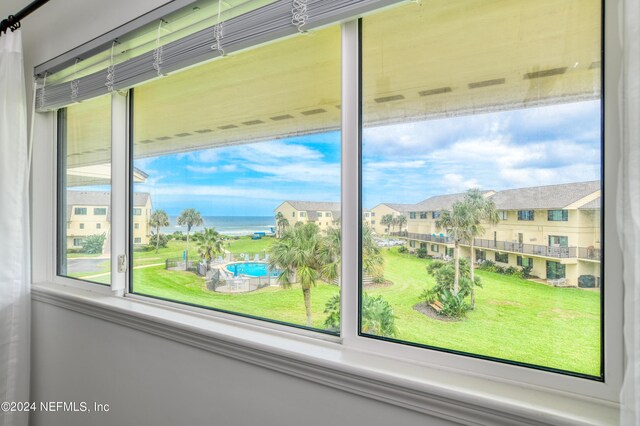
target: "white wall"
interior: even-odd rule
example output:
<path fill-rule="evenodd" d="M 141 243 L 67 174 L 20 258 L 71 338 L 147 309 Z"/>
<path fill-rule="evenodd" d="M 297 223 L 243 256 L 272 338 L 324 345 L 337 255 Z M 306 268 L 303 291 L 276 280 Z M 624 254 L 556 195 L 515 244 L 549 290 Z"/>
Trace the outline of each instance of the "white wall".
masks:
<path fill-rule="evenodd" d="M 31 419 L 32 425 L 63 426 L 86 425 L 315 425 L 443 425 L 448 423 L 406 410 L 315 384 L 217 355 L 40 302 L 33 302 L 31 401 L 95 401 L 110 404 L 110 414 L 35 413 Z M 160 0 L 54 0 L 22 22 L 27 81 L 31 81 L 33 67 L 101 34 L 165 2 Z M 51 170 L 53 150 L 43 141 L 36 139 L 34 149 L 34 174 L 43 174 L 45 183 Z M 35 263 L 51 250 L 49 238 L 43 235 L 36 222 L 33 235 L 40 235 L 32 248 Z M 31 0 L 3 0 L 0 4 L 0 19 L 23 8 Z M 40 204 L 47 205 L 49 200 L 36 199 L 33 206 L 37 210 Z M 34 280 L 43 272 L 35 267 Z M 49 122 L 36 127 L 46 131 Z"/>
<path fill-rule="evenodd" d="M 52 426 L 117 425 L 302 425 L 308 426 L 341 425 L 393 426 L 408 425 L 444 425 L 449 423 L 429 418 L 417 413 L 343 392 L 230 359 L 131 329 L 39 302 L 33 304 L 32 401 L 96 401 L 110 404 L 109 414 L 37 413 L 32 417 L 32 424 Z"/>

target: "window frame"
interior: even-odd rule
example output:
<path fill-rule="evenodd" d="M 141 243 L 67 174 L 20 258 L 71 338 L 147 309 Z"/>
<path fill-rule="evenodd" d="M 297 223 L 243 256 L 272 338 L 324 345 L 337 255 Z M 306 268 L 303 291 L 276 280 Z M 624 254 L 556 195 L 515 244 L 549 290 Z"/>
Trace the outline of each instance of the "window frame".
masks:
<path fill-rule="evenodd" d="M 402 359 L 417 365 L 429 365 L 453 370 L 472 376 L 482 373 L 498 381 L 516 381 L 530 387 L 540 386 L 558 391 L 616 401 L 621 381 L 622 350 L 621 313 L 622 293 L 612 286 L 603 301 L 608 313 L 604 320 L 605 382 L 596 382 L 503 363 L 495 363 L 463 356 L 384 342 L 358 336 L 354 331 L 358 329 L 353 312 L 343 312 L 342 343 L 344 347 Z M 35 130 L 49 135 L 41 139 L 51 141 L 48 149 L 36 150 L 37 160 L 44 163 L 45 167 L 33 167 L 34 180 L 45 185 L 34 185 L 34 228 L 48 231 L 43 233 L 34 232 L 33 240 L 47 242 L 42 246 L 34 249 L 34 255 L 42 254 L 50 261 L 34 266 L 34 282 L 59 284 L 100 294 L 123 296 L 129 300 L 164 307 L 169 311 L 177 309 L 203 314 L 210 318 L 227 320 L 269 328 L 292 335 L 301 334 L 299 329 L 186 306 L 180 303 L 151 300 L 143 296 L 127 294 L 126 286 L 116 281 L 126 282 L 123 272 L 117 274 L 116 261 L 112 262 L 112 287 L 57 275 L 58 236 L 55 231 L 59 226 L 57 161 L 58 147 L 55 142 L 59 124 L 55 118 L 55 113 L 37 113 Z M 359 21 L 343 22 L 343 125 L 342 170 L 343 231 L 349 224 L 358 226 L 361 212 L 359 197 L 347 199 L 361 191 L 359 176 L 361 168 L 359 147 L 353 147 L 354 135 L 360 140 L 359 128 L 353 125 L 354 119 L 361 120 L 359 105 L 347 96 L 361 93 L 358 62 L 349 55 L 360 56 Z M 621 264 L 617 242 L 615 214 L 605 214 L 615 211 L 615 199 L 604 194 L 614 194 L 616 186 L 616 168 L 620 148 L 611 143 L 604 145 L 603 153 L 603 263 L 606 255 L 607 268 L 603 267 L 603 281 L 617 282 L 621 280 Z M 608 20 L 608 37 L 604 38 L 602 49 L 608 52 L 604 59 L 606 74 L 602 81 L 603 133 L 605 140 L 615 140 L 619 132 L 616 125 L 617 109 L 616 96 L 605 96 L 615 91 L 621 54 L 614 41 L 616 24 L 614 13 L 604 13 L 613 6 L 606 7 L 603 1 L 603 20 Z M 126 169 L 128 151 L 113 149 L 112 216 L 112 261 L 121 253 L 132 253 L 125 248 L 133 241 L 126 214 L 129 196 L 127 183 L 117 185 L 118 172 Z M 112 147 L 129 145 L 128 134 L 122 137 L 129 124 L 128 108 L 125 96 L 114 93 L 112 97 L 112 108 L 120 114 L 113 114 Z M 343 233 L 343 277 L 358 276 L 359 265 L 354 235 L 353 230 Z M 342 290 L 343 307 L 354 302 L 355 290 L 345 285 Z M 344 173 L 345 169 L 355 169 L 348 161 L 358 161 L 357 174 Z M 325 336 L 312 332 L 307 334 L 318 340 L 327 340 Z M 120 213 L 123 217 L 119 222 L 113 219 Z"/>

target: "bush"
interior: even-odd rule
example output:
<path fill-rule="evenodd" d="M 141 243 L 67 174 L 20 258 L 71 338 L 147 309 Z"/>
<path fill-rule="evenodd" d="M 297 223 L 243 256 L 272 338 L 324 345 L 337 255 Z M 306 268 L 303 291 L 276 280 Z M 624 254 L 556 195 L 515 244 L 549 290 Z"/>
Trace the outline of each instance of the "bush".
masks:
<path fill-rule="evenodd" d="M 419 298 L 425 301 L 426 304 L 431 304 L 435 302 L 438 295 L 437 291 L 435 291 L 435 288 L 429 288 L 431 289 L 426 289 L 420 294 Z"/>
<path fill-rule="evenodd" d="M 480 265 L 477 269 L 486 271 L 491 272 L 496 272 L 496 263 L 490 260 L 486 260 L 481 264 Z"/>
<path fill-rule="evenodd" d="M 155 245 L 138 245 L 134 246 L 134 252 L 147 252 L 155 250 Z"/>
<path fill-rule="evenodd" d="M 395 325 L 395 317 L 392 306 L 381 296 L 372 297 L 365 293 L 362 300 L 362 332 L 387 337 L 394 337 L 397 332 Z M 327 315 L 324 325 L 328 330 L 335 331 L 339 331 L 340 327 L 340 294 L 334 296 L 326 303 L 324 311 Z"/>
<path fill-rule="evenodd" d="M 406 246 L 402 246 L 398 248 L 398 253 L 408 253 L 409 250 L 408 249 Z"/>
<path fill-rule="evenodd" d="M 67 254 L 73 254 L 82 253 L 82 248 L 71 248 L 67 249 Z"/>
<path fill-rule="evenodd" d="M 106 238 L 106 234 L 104 233 L 99 235 L 91 235 L 85 238 L 82 244 L 82 253 L 93 254 L 97 254 L 102 253 L 104 243 Z"/>
<path fill-rule="evenodd" d="M 163 234 L 159 234 L 159 247 L 161 247 L 166 248 L 169 240 L 169 238 Z M 156 241 L 158 237 L 158 235 L 154 234 L 150 237 L 149 241 L 149 245 L 153 246 L 154 250 L 156 246 Z"/>
<path fill-rule="evenodd" d="M 457 318 L 461 318 L 465 316 L 470 307 L 465 301 L 461 293 L 455 294 L 453 292 L 446 290 L 448 291 L 443 292 L 441 301 L 443 306 L 440 314 L 448 317 Z"/>
<path fill-rule="evenodd" d="M 427 249 L 425 248 L 418 248 L 415 253 L 418 258 L 427 258 Z"/>
<path fill-rule="evenodd" d="M 531 273 L 533 266 L 530 265 L 530 266 L 523 267 L 521 272 L 522 274 L 522 278 L 529 278 L 532 276 Z"/>
<path fill-rule="evenodd" d="M 520 271 L 515 267 L 511 266 L 508 266 L 504 271 L 505 274 L 508 275 L 514 275 Z"/>
<path fill-rule="evenodd" d="M 505 274 L 505 268 L 501 266 L 496 265 L 495 268 L 495 272 L 501 274 Z"/>
<path fill-rule="evenodd" d="M 377 275 L 372 278 L 372 282 L 376 284 L 384 284 L 385 280 L 384 275 Z"/>
<path fill-rule="evenodd" d="M 578 286 L 581 288 L 594 288 L 596 284 L 596 280 L 594 275 L 580 275 L 578 279 Z"/>

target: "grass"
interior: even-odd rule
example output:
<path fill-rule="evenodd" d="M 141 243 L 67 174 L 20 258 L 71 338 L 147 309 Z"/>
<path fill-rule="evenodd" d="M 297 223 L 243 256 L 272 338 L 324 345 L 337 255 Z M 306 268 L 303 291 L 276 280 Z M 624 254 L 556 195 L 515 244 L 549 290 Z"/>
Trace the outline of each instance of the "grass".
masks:
<path fill-rule="evenodd" d="M 411 255 L 398 253 L 396 249 L 385 251 L 385 278 L 395 282 L 393 286 L 367 291 L 372 295 L 381 295 L 393 306 L 399 331 L 397 339 L 458 351 L 466 352 L 596 376 L 600 375 L 600 293 L 578 289 L 556 288 L 509 276 L 477 270 L 477 275 L 482 278 L 483 288 L 476 291 L 476 309 L 468 313 L 467 318 L 457 322 L 446 322 L 430 318 L 412 308 L 420 302 L 419 295 L 422 290 L 435 284 L 433 278 L 426 273 L 427 260 L 419 259 Z"/>
<path fill-rule="evenodd" d="M 367 290 L 370 295 L 382 295 L 393 307 L 399 332 L 395 339 L 431 346 L 596 376 L 600 375 L 600 293 L 578 289 L 557 288 L 495 273 L 477 271 L 477 275 L 482 278 L 483 288 L 476 290 L 476 309 L 468 313 L 467 318 L 456 322 L 446 322 L 431 318 L 413 309 L 414 305 L 421 302 L 419 295 L 426 288 L 434 285 L 434 280 L 426 271 L 427 260 L 400 253 L 395 248 L 383 251 L 385 259 L 385 278 L 393 282 L 392 286 Z M 206 290 L 203 278 L 188 272 L 165 270 L 163 265 L 165 258 L 182 257 L 186 242 L 172 240 L 165 249 L 134 253 L 134 290 L 139 293 L 301 325 L 306 323 L 302 293 L 299 287 L 288 289 L 271 287 L 244 294 L 221 294 Z M 320 283 L 312 292 L 313 327 L 323 328 L 325 303 L 340 290 L 336 286 Z M 260 253 L 273 242 L 272 237 L 253 241 L 249 236 L 231 241 L 227 249 L 235 253 Z M 105 275 L 91 280 L 108 284 L 109 276 Z"/>

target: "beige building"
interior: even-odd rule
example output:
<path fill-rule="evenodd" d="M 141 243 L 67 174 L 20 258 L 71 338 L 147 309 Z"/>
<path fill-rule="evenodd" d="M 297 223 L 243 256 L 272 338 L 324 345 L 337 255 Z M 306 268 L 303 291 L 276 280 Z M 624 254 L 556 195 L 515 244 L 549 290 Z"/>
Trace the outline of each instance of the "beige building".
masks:
<path fill-rule="evenodd" d="M 296 223 L 306 223 L 311 222 L 316 223 L 323 233 L 329 228 L 339 226 L 341 216 L 340 203 L 334 202 L 296 201 L 289 200 L 284 202 L 275 209 L 276 223 L 276 228 L 279 233 L 278 220 L 278 214 L 281 213 L 283 218 L 287 220 L 288 224 L 292 227 Z M 376 217 L 372 212 L 364 208 L 362 217 L 364 222 L 371 226 L 375 225 Z"/>
<path fill-rule="evenodd" d="M 408 220 L 409 211 L 411 210 L 412 204 L 382 203 L 371 209 L 370 213 L 371 217 L 370 224 L 374 232 L 379 235 L 389 234 L 390 232 L 407 231 L 407 222 L 401 225 L 389 225 L 381 223 L 386 215 L 390 215 L 394 218 L 398 218 L 400 216 L 404 216 Z"/>
<path fill-rule="evenodd" d="M 475 239 L 476 259 L 494 261 L 498 265 L 506 267 L 532 266 L 532 274 L 540 278 L 568 285 L 577 285 L 580 275 L 593 275 L 599 285 L 601 252 L 600 229 L 601 195 L 599 181 L 514 189 L 496 192 L 488 191 L 483 194 L 494 201 L 500 217 L 498 225 L 486 225 L 484 235 Z M 448 210 L 454 202 L 463 199 L 464 193 L 430 197 L 410 209 L 407 231 L 393 233 L 407 239 L 410 250 L 414 251 L 418 248 L 425 248 L 428 254 L 435 257 L 452 256 L 454 244 L 444 230 L 437 228 L 435 224 L 442 210 Z M 469 243 L 464 243 L 461 250 L 462 257 L 470 257 Z"/>
<path fill-rule="evenodd" d="M 105 234 L 107 238 L 103 247 L 103 252 L 108 252 L 110 248 L 110 217 L 111 193 L 95 191 L 78 191 L 68 190 L 67 195 L 67 230 L 66 234 L 67 240 L 67 249 L 81 249 L 84 238 L 93 235 Z M 134 245 L 143 245 L 149 243 L 150 229 L 149 222 L 152 209 L 151 197 L 149 193 L 135 193 L 133 211 L 133 233 Z"/>

